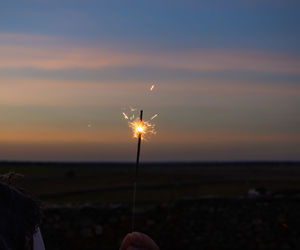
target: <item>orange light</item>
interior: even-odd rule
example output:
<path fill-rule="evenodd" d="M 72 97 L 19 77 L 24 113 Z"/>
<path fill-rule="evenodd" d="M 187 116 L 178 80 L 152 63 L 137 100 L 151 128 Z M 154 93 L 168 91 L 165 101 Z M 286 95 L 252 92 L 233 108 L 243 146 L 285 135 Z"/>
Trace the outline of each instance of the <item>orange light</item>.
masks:
<path fill-rule="evenodd" d="M 143 135 L 144 138 L 144 135 L 148 133 L 147 124 L 147 122 L 142 122 L 137 119 L 137 120 L 133 121 L 135 122 L 130 122 L 129 125 L 132 129 L 134 138 L 138 138 L 141 135 Z M 144 139 L 143 137 L 142 139 Z"/>
<path fill-rule="evenodd" d="M 123 115 L 124 119 L 128 120 L 128 124 L 132 131 L 133 137 L 135 138 L 139 138 L 140 136 L 142 140 L 147 140 L 151 134 L 156 134 L 155 125 L 155 124 L 149 121 L 145 120 L 141 121 L 140 118 L 136 117 L 135 114 L 129 114 L 129 115 L 123 112 L 122 113 L 122 117 Z M 157 114 L 156 114 L 151 117 L 151 121 L 159 115 Z M 131 112 L 135 111 L 136 109 L 131 108 Z"/>
<path fill-rule="evenodd" d="M 139 134 L 140 132 L 140 134 L 144 132 L 144 127 L 142 125 L 138 125 L 136 129 Z"/>

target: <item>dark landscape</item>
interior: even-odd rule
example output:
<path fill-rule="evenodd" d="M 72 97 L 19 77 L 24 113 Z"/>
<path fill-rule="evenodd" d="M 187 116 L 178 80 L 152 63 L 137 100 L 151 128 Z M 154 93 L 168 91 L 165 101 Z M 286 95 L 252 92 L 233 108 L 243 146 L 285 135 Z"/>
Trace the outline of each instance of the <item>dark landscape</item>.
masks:
<path fill-rule="evenodd" d="M 147 233 L 160 245 L 162 249 L 300 249 L 300 166 L 299 162 L 244 162 L 210 163 L 170 163 L 142 164 L 140 168 L 137 196 L 138 211 L 137 215 L 136 230 Z M 0 170 L 2 174 L 12 171 L 24 175 L 13 184 L 41 200 L 44 210 L 43 220 L 41 228 L 47 249 L 118 249 L 122 238 L 130 231 L 132 190 L 134 164 L 115 163 L 45 163 L 2 162 Z"/>

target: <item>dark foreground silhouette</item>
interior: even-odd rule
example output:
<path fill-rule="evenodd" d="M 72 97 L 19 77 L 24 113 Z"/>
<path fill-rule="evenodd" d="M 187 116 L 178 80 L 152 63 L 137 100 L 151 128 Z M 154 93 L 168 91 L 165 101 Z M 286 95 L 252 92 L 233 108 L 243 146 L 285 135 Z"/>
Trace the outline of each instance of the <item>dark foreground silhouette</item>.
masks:
<path fill-rule="evenodd" d="M 180 249 L 191 250 L 211 249 L 215 250 L 236 249 L 250 250 L 261 249 L 277 250 L 282 249 L 300 249 L 300 197 L 291 197 L 221 198 L 204 198 L 196 200 L 183 200 L 176 203 L 162 204 L 149 209 L 139 211 L 136 217 L 136 229 L 151 236 L 161 249 L 168 250 Z M 42 229 L 47 249 L 53 250 L 68 249 L 72 250 L 87 249 L 92 250 L 101 249 L 114 250 L 119 248 L 122 240 L 129 230 L 131 219 L 131 211 L 130 206 L 113 206 L 109 207 L 85 205 L 74 207 L 67 206 L 46 208 Z"/>
<path fill-rule="evenodd" d="M 0 250 L 45 250 L 45 248 L 39 227 L 40 227 L 41 209 L 38 202 L 36 202 L 33 198 L 17 189 L 13 188 L 3 181 L 3 175 L 0 182 Z M 159 249 L 155 242 L 148 236 L 142 233 L 134 232 L 133 233 L 127 234 L 121 243 L 120 250 L 159 250 Z M 97 249 L 100 249 L 98 245 Z"/>

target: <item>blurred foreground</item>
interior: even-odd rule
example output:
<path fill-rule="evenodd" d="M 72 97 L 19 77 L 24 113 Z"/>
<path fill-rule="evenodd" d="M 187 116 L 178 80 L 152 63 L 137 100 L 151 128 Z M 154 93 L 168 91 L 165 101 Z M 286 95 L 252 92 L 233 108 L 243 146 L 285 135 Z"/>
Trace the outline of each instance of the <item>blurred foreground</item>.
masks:
<path fill-rule="evenodd" d="M 136 224 L 136 230 L 149 234 L 160 247 L 165 250 L 184 249 L 189 250 L 208 249 L 212 250 L 229 249 L 242 249 L 246 250 L 265 249 L 300 249 L 300 198 L 273 198 L 269 199 L 263 198 L 244 199 L 228 198 L 207 198 L 205 199 L 179 201 L 175 204 L 165 204 L 138 213 Z M 122 239 L 129 231 L 131 220 L 131 208 L 126 206 L 114 207 L 83 206 L 81 207 L 55 207 L 45 209 L 45 217 L 42 229 L 47 249 L 54 250 L 81 250 L 85 249 L 96 250 L 100 249 L 115 250 L 119 248 Z"/>
<path fill-rule="evenodd" d="M 237 163 L 145 164 L 141 166 L 137 197 L 138 210 L 136 220 L 136 230 L 150 235 L 163 250 L 181 249 L 300 249 L 300 163 L 259 163 Z M 12 171 L 25 175 L 15 184 L 40 199 L 44 207 L 44 219 L 41 227 L 47 250 L 118 249 L 122 239 L 130 230 L 131 217 L 132 183 L 134 171 L 134 164 L 108 164 L 16 163 L 4 163 L 0 165 L 0 173 Z"/>

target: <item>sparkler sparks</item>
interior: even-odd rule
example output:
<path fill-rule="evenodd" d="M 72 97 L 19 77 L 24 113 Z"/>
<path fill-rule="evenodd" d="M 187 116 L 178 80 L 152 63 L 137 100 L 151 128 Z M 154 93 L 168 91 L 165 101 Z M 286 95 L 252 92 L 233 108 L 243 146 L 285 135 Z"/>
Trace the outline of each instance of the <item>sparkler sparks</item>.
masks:
<path fill-rule="evenodd" d="M 138 138 L 139 134 L 143 135 L 142 136 L 142 140 L 147 140 L 151 134 L 156 134 L 155 125 L 156 124 L 151 123 L 148 121 L 144 121 L 141 123 L 138 117 L 137 119 L 131 122 L 129 122 L 129 126 L 132 130 L 133 136 L 134 138 Z"/>
<path fill-rule="evenodd" d="M 150 91 L 154 91 L 153 90 L 155 86 L 154 84 L 150 87 Z"/>
<path fill-rule="evenodd" d="M 132 107 L 129 107 L 131 112 L 135 112 L 137 109 Z"/>
<path fill-rule="evenodd" d="M 123 112 L 122 115 L 123 113 L 124 118 L 128 120 L 129 119 L 126 113 Z"/>
<path fill-rule="evenodd" d="M 150 122 L 158 116 L 158 114 L 155 114 L 149 118 L 150 121 L 144 120 L 143 120 L 142 124 L 139 117 L 138 119 L 138 115 L 133 112 L 137 110 L 138 109 L 130 107 L 130 112 L 132 113 L 128 113 L 122 112 L 124 119 L 128 120 L 128 126 L 131 128 L 132 132 L 134 138 L 138 138 L 138 137 L 141 132 L 142 136 L 142 140 L 146 140 L 148 139 L 150 135 L 154 135 L 157 133 L 155 124 L 152 122 Z"/>
<path fill-rule="evenodd" d="M 153 115 L 150 119 L 151 120 L 155 119 L 158 115 L 159 114 L 157 114 Z"/>

